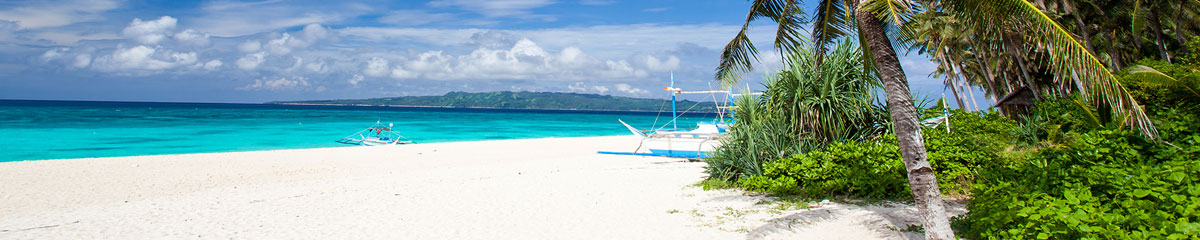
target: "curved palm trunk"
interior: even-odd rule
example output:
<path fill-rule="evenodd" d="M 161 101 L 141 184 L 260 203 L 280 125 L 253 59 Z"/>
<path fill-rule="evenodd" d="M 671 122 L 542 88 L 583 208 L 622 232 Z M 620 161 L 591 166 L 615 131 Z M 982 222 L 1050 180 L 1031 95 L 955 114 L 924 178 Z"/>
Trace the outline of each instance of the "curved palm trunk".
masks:
<path fill-rule="evenodd" d="M 1148 15 L 1150 16 L 1149 25 L 1151 31 L 1153 31 L 1156 44 L 1158 49 L 1160 53 L 1162 60 L 1167 62 L 1172 63 L 1169 52 L 1167 51 L 1167 47 L 1164 43 L 1162 35 L 1162 28 L 1159 22 L 1159 16 L 1153 12 Z"/>
<path fill-rule="evenodd" d="M 874 17 L 874 14 L 858 8 L 851 4 L 849 8 L 854 9 L 854 13 L 859 25 L 859 32 L 873 56 L 873 60 L 887 96 L 888 107 L 893 119 L 894 129 L 898 138 L 898 143 L 907 171 L 909 181 L 916 203 L 924 221 L 925 235 L 926 239 L 955 239 L 940 193 L 935 175 L 928 161 L 926 151 L 916 116 L 916 110 L 907 81 L 895 52 L 885 32 L 883 23 Z"/>
<path fill-rule="evenodd" d="M 1025 63 L 1025 56 L 1019 50 L 1019 48 L 1013 39 L 1013 35 L 1009 35 L 1009 37 L 1004 40 L 1005 44 L 1009 47 L 1009 51 L 1017 61 L 1018 65 L 1023 77 L 1025 82 L 1030 89 L 1034 96 L 1038 100 L 1045 100 L 1042 98 L 1040 88 L 1036 85 L 1031 76 L 1028 72 L 1028 69 Z"/>

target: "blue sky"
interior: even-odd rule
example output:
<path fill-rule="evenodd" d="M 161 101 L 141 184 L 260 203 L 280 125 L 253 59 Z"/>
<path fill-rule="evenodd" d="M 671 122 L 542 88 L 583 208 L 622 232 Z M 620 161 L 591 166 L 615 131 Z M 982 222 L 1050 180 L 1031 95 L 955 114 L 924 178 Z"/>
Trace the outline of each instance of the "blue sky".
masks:
<path fill-rule="evenodd" d="M 735 0 L 709 1 L 528 0 L 336 1 L 149 1 L 79 0 L 75 1 L 0 1 L 0 99 L 91 100 L 254 103 L 276 100 L 335 99 L 444 94 L 450 91 L 543 91 L 593 93 L 625 96 L 659 98 L 667 96 L 662 90 L 672 71 L 682 88 L 709 89 L 720 50 L 737 31 L 745 17 L 748 2 Z M 901 59 L 915 91 L 939 96 L 943 87 L 940 80 L 927 77 L 934 67 L 925 57 L 913 54 Z M 763 49 L 763 60 L 744 82 L 756 87 L 764 74 L 780 68 L 779 58 L 768 49 Z M 770 46 L 773 25 L 755 24 L 751 36 L 758 46 Z"/>

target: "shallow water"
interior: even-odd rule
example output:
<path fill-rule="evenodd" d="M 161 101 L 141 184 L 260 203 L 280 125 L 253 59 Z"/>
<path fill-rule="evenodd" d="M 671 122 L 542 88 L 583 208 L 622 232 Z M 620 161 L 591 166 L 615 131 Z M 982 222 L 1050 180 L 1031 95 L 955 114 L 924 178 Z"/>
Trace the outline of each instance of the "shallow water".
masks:
<path fill-rule="evenodd" d="M 662 126 L 670 119 L 670 113 L 582 112 L 519 110 L 304 106 L 241 104 L 109 102 L 0 100 L 0 162 L 30 160 L 243 151 L 351 146 L 333 142 L 338 139 L 368 127 L 377 121 L 396 124 L 394 129 L 417 143 L 534 138 L 625 135 L 630 133 L 616 120 L 621 119 L 637 128 L 649 128 L 653 125 Z M 692 126 L 699 121 L 712 121 L 714 115 L 695 114 L 681 117 L 679 127 Z"/>

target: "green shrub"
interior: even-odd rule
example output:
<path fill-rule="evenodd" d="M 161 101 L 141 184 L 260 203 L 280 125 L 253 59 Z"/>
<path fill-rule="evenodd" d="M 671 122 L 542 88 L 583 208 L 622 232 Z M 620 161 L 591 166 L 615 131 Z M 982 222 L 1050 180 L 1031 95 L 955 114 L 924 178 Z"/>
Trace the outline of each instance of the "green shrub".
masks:
<path fill-rule="evenodd" d="M 766 163 L 763 168 L 763 175 L 746 178 L 738 182 L 748 190 L 768 192 L 785 195 L 797 194 L 812 197 L 844 196 L 877 199 L 911 199 L 904 166 L 895 143 L 845 142 L 832 144 L 823 150 L 813 151 Z"/>
<path fill-rule="evenodd" d="M 908 199 L 912 198 L 907 183 L 907 177 L 894 136 L 887 136 L 877 141 L 836 143 L 818 151 L 813 151 L 788 158 L 764 163 L 762 175 L 751 177 L 740 182 L 746 189 L 783 194 L 799 194 L 811 197 L 843 196 L 873 198 Z M 997 152 L 1009 145 L 1013 138 L 1009 130 L 1015 126 L 1014 122 L 997 113 L 972 113 L 953 109 L 951 118 L 952 130 L 949 134 L 942 128 L 923 128 L 929 160 L 939 181 L 939 187 L 943 194 L 949 196 L 962 196 L 968 193 L 975 179 L 975 172 L 985 164 L 1007 163 Z"/>
<path fill-rule="evenodd" d="M 1041 148 L 1027 160 L 1011 166 L 1000 166 L 980 173 L 974 188 L 967 221 L 968 234 L 975 238 L 1026 239 L 1177 239 L 1200 237 L 1200 145 L 1200 135 L 1192 135 L 1180 142 L 1182 148 L 1152 142 L 1128 130 L 1098 130 L 1078 135 L 1074 140 L 1062 146 Z"/>

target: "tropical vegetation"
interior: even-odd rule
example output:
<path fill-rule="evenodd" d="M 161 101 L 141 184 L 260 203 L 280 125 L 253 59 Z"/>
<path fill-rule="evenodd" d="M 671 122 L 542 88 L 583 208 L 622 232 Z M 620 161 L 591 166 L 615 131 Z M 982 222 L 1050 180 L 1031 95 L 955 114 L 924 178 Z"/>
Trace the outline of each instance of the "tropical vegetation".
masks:
<path fill-rule="evenodd" d="M 941 197 L 968 197 L 972 213 L 954 224 L 967 236 L 985 238 L 1197 238 L 1197 214 L 1193 199 L 1200 191 L 1195 179 L 1197 123 L 1200 101 L 1197 64 L 1200 40 L 1191 40 L 1200 29 L 1200 1 L 976 0 L 826 0 L 815 1 L 753 0 L 743 28 L 723 50 L 716 78 L 731 85 L 752 69 L 759 53 L 747 34 L 752 22 L 767 20 L 777 23 L 773 45 L 788 67 L 768 78 L 764 97 L 738 100 L 741 108 L 727 145 L 708 161 L 710 178 L 728 181 L 747 189 L 782 194 L 866 198 L 913 199 L 920 210 L 927 239 L 955 239 Z M 939 65 L 933 76 L 943 77 L 959 109 L 948 111 L 915 102 L 900 64 L 897 50 L 925 55 Z M 797 98 L 778 93 L 806 92 L 805 86 L 839 86 L 821 76 L 846 74 L 856 67 L 881 87 L 846 95 L 847 108 L 818 108 L 826 99 Z M 976 88 L 994 104 L 1025 91 L 1031 93 L 1034 107 L 995 107 L 973 100 Z M 846 65 L 836 57 L 847 38 L 862 48 L 857 64 Z M 941 116 L 950 111 L 949 123 L 931 129 L 918 121 Z M 1079 212 L 1106 216 L 1102 220 L 1084 219 Z M 857 77 L 833 79 L 852 86 Z M 795 74 L 797 67 L 811 69 L 815 74 Z M 857 104 L 862 98 L 873 104 Z M 838 91 L 857 90 L 849 86 Z"/>

